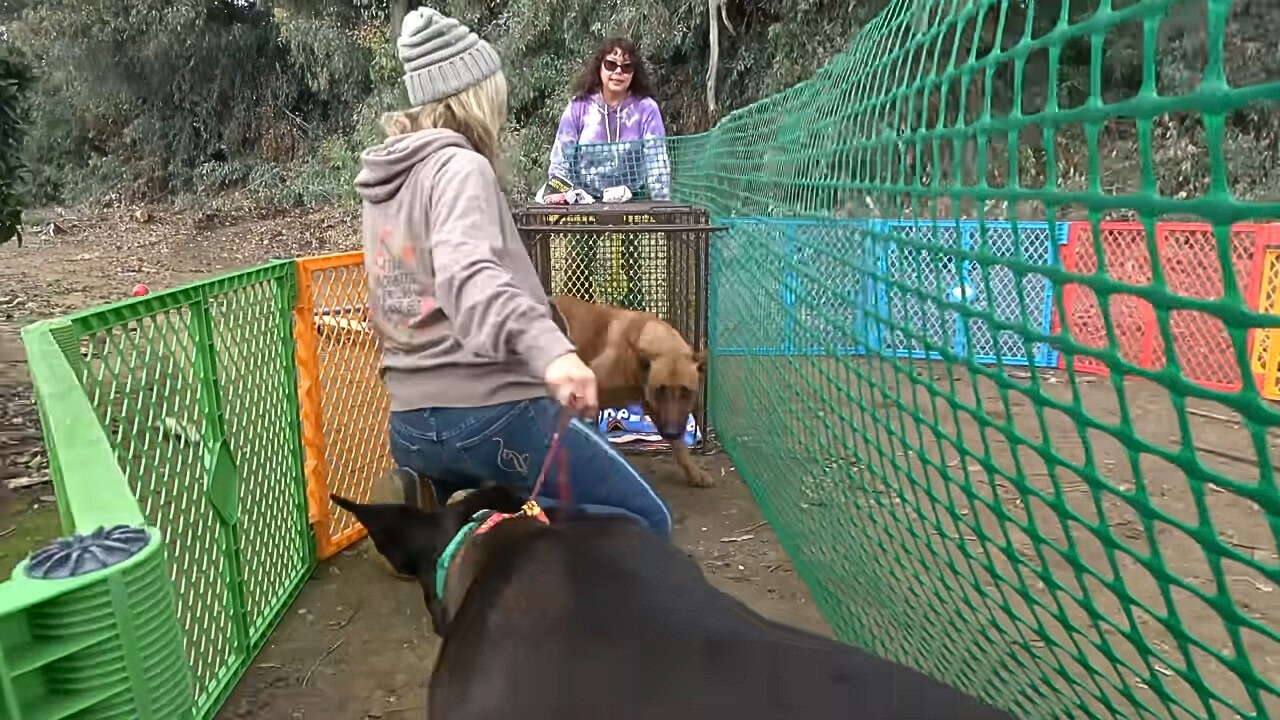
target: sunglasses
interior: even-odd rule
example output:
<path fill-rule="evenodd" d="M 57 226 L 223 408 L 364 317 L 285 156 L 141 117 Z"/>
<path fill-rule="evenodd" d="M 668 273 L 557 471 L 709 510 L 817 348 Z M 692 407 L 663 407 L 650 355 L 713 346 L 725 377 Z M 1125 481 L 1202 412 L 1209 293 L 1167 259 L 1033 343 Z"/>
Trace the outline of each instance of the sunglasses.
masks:
<path fill-rule="evenodd" d="M 619 63 L 611 59 L 603 59 L 602 65 L 605 71 L 612 73 L 621 70 L 622 74 L 627 75 L 631 74 L 633 71 L 633 67 L 631 63 Z"/>

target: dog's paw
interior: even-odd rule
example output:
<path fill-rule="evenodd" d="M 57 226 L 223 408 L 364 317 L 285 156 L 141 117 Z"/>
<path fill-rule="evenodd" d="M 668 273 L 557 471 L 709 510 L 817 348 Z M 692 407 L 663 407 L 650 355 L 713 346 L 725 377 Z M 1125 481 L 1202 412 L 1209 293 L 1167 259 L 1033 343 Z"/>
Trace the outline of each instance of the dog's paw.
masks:
<path fill-rule="evenodd" d="M 701 468 L 693 467 L 690 471 L 686 472 L 687 483 L 692 487 L 705 488 L 714 487 L 715 481 L 711 475 Z"/>

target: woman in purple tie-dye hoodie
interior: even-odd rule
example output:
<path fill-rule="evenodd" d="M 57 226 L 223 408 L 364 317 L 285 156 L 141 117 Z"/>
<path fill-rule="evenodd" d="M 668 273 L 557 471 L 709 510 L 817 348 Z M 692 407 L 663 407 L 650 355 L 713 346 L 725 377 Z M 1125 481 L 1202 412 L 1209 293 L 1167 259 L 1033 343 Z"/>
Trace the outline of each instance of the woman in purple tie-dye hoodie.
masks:
<path fill-rule="evenodd" d="M 644 195 L 657 200 L 670 199 L 670 165 L 665 146 L 665 130 L 661 113 L 653 97 L 647 74 L 635 44 L 625 38 L 611 38 L 588 61 L 575 85 L 574 98 L 562 114 L 550 157 L 549 176 L 560 176 L 599 199 L 606 188 L 626 185 L 634 195 Z"/>

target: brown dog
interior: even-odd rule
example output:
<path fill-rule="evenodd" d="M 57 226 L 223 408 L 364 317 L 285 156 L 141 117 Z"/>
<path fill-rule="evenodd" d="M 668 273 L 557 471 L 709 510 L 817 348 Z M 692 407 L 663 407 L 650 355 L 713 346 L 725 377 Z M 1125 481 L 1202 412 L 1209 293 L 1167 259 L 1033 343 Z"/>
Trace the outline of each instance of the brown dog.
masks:
<path fill-rule="evenodd" d="M 687 419 L 698 403 L 705 370 L 705 354 L 693 349 L 675 329 L 652 313 L 635 311 L 609 305 L 587 302 L 570 296 L 556 295 L 552 299 L 582 360 L 590 366 L 597 377 L 600 407 L 621 407 L 631 403 L 640 403 L 654 423 L 660 436 L 671 444 L 674 456 L 692 487 L 711 487 L 714 482 L 710 475 L 695 465 L 683 440 Z"/>

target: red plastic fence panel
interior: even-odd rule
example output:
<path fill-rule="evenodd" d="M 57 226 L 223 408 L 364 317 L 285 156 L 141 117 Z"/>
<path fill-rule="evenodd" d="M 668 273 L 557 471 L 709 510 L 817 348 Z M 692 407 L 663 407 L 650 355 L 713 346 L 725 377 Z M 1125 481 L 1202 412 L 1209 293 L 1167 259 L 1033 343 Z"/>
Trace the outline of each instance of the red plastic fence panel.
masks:
<path fill-rule="evenodd" d="M 1151 263 L 1143 226 L 1139 223 L 1107 222 L 1101 224 L 1101 239 L 1106 267 L 1100 267 L 1094 243 L 1092 225 L 1087 222 L 1073 222 L 1069 228 L 1067 245 L 1061 250 L 1064 270 L 1081 274 L 1101 274 L 1128 285 L 1150 285 L 1152 276 Z M 1148 302 L 1132 294 L 1113 294 L 1109 300 L 1109 313 L 1115 333 L 1115 345 L 1123 361 L 1145 368 L 1151 367 L 1155 326 L 1155 311 Z M 1080 283 L 1066 282 L 1062 288 L 1065 316 L 1064 329 L 1077 343 L 1090 348 L 1103 349 L 1111 346 L 1100 301 L 1093 289 Z M 1078 371 L 1106 375 L 1109 371 L 1101 361 L 1085 356 L 1075 356 L 1073 368 Z M 1064 353 L 1058 363 L 1065 368 L 1066 357 Z M 1061 321 L 1055 317 L 1055 326 Z"/>
<path fill-rule="evenodd" d="M 1236 356 L 1232 340 L 1225 325 L 1218 317 L 1201 311 L 1172 309 L 1169 314 L 1170 327 L 1180 367 L 1187 378 L 1207 388 L 1231 391 L 1240 389 L 1245 372 Z M 1224 276 L 1218 255 L 1217 239 L 1210 226 L 1188 223 L 1162 223 L 1157 225 L 1158 246 L 1162 268 L 1169 291 L 1190 298 L 1216 300 L 1224 297 Z M 1257 289 L 1249 287 L 1254 259 L 1260 252 L 1261 226 L 1240 224 L 1232 227 L 1230 238 L 1230 254 L 1236 288 L 1251 309 L 1257 308 Z M 1164 367 L 1167 355 L 1162 339 L 1157 332 L 1153 349 L 1153 367 Z"/>
<path fill-rule="evenodd" d="M 1210 225 L 1199 223 L 1157 223 L 1155 243 L 1165 284 L 1172 293 L 1190 298 L 1215 300 L 1224 297 L 1224 274 L 1218 256 L 1217 239 Z M 1100 228 L 1105 268 L 1099 265 L 1090 222 L 1073 222 L 1069 229 L 1069 240 L 1062 253 L 1063 268 L 1075 273 L 1105 275 L 1128 285 L 1151 285 L 1153 277 L 1151 254 L 1143 224 L 1128 222 L 1102 222 Z M 1168 317 L 1179 365 L 1187 378 L 1207 388 L 1231 391 L 1240 389 L 1244 374 L 1224 323 L 1214 315 L 1196 310 L 1171 310 Z M 1168 356 L 1153 307 L 1144 299 L 1126 292 L 1110 296 L 1110 314 L 1121 359 L 1138 367 L 1155 370 L 1165 367 Z M 1079 344 L 1099 349 L 1110 346 L 1097 293 L 1083 284 L 1067 282 L 1062 289 L 1066 315 L 1065 329 Z M 1240 223 L 1232 228 L 1230 255 L 1236 287 L 1250 308 L 1257 308 L 1259 274 L 1258 267 L 1267 226 Z M 1094 358 L 1076 356 L 1074 366 L 1077 371 L 1106 375 L 1105 365 Z M 1055 329 L 1060 327 L 1055 307 Z M 1065 354 L 1059 365 L 1065 368 Z"/>

